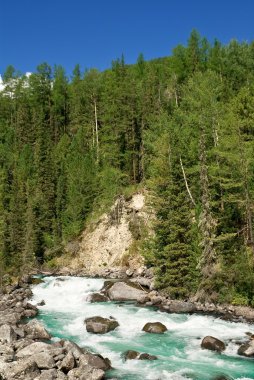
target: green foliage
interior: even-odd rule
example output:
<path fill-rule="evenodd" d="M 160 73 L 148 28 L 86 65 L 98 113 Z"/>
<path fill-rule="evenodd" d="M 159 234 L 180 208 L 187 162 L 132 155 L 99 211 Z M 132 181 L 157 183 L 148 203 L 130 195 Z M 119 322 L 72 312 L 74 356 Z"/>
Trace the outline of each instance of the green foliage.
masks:
<path fill-rule="evenodd" d="M 74 69 L 72 78 L 68 79 L 62 66 L 51 67 L 45 62 L 28 78 L 21 75 L 10 65 L 3 76 L 5 87 L 0 97 L 0 281 L 7 273 L 23 271 L 47 259 L 53 268 L 62 245 L 80 234 L 86 223 L 108 209 L 119 194 L 129 197 L 136 191 L 146 188 L 149 192 L 152 207 L 156 215 L 153 237 L 144 233 L 145 228 L 137 223 L 130 226 L 136 238 L 133 250 L 142 250 L 148 266 L 153 266 L 157 275 L 156 285 L 173 297 L 184 298 L 194 294 L 200 299 L 254 305 L 254 283 L 253 266 L 254 244 L 253 220 L 254 200 L 254 67 L 253 44 L 241 43 L 234 40 L 224 47 L 217 39 L 212 45 L 195 30 L 190 35 L 186 46 L 178 45 L 171 56 L 146 62 L 141 53 L 135 65 L 126 65 L 123 57 L 114 61 L 111 68 L 103 72 L 93 69 L 82 73 L 78 64 Z"/>
<path fill-rule="evenodd" d="M 249 301 L 248 297 L 238 293 L 235 293 L 232 297 L 232 302 L 231 300 L 232 305 L 241 305 L 248 306 L 249 302 Z"/>

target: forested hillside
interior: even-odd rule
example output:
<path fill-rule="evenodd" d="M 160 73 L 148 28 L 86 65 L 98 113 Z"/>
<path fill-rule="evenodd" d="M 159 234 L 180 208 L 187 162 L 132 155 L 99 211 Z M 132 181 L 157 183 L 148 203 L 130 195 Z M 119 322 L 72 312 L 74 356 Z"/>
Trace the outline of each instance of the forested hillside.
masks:
<path fill-rule="evenodd" d="M 143 249 L 148 266 L 155 266 L 158 286 L 173 297 L 182 298 L 195 294 L 198 299 L 254 305 L 254 247 L 253 224 L 254 188 L 254 43 L 247 44 L 234 41 L 223 47 L 217 40 L 212 45 L 193 30 L 186 46 L 177 46 L 171 56 L 146 62 L 141 54 L 135 65 L 126 65 L 123 58 L 113 61 L 111 69 L 100 72 L 94 69 L 81 73 L 78 64 L 74 69 L 72 77 L 68 79 L 62 66 L 52 68 L 46 63 L 39 65 L 36 72 L 27 77 L 19 74 L 12 66 L 8 67 L 3 77 L 5 88 L 0 94 L 0 241 L 1 277 L 5 272 L 16 273 L 32 266 L 36 260 L 42 263 L 45 251 L 51 251 L 52 258 L 66 242 L 79 235 L 92 211 L 111 202 L 116 195 L 138 186 L 149 189 L 157 215 L 154 238 L 145 243 Z"/>

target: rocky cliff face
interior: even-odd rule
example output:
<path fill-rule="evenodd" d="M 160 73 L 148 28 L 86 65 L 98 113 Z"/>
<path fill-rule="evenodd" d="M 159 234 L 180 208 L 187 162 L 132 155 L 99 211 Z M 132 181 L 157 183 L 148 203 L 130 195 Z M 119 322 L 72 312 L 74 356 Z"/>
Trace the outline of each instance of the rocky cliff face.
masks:
<path fill-rule="evenodd" d="M 103 214 L 96 223 L 87 227 L 81 236 L 78 242 L 67 245 L 66 250 L 70 257 L 72 257 L 68 266 L 71 270 L 78 270 L 84 273 L 92 275 L 105 273 L 109 269 L 113 268 L 117 269 L 125 267 L 132 269 L 136 269 L 143 265 L 143 259 L 138 251 L 138 245 L 145 231 L 149 230 L 153 213 L 149 209 L 145 203 L 145 196 L 141 193 L 137 193 L 129 199 L 124 198 L 124 196 L 119 196 L 112 207 L 109 213 Z"/>

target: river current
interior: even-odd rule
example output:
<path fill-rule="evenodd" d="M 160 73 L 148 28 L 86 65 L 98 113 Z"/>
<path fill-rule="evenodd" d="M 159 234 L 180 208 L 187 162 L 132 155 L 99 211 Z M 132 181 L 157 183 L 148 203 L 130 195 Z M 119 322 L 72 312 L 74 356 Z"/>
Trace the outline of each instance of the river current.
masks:
<path fill-rule="evenodd" d="M 115 303 L 111 302 L 99 303 L 90 303 L 86 301 L 88 295 L 101 289 L 105 280 L 79 277 L 43 277 L 44 282 L 33 286 L 33 297 L 32 301 L 35 305 L 44 299 L 45 305 L 39 307 L 38 319 L 42 321 L 49 332 L 57 339 L 64 338 L 72 340 L 82 347 L 85 347 L 110 359 L 114 369 L 107 374 L 108 378 L 115 377 L 122 380 L 181 380 L 185 379 L 202 380 L 212 380 L 223 375 L 231 379 L 254 380 L 254 361 L 237 355 L 238 343 L 246 339 L 246 332 L 254 333 L 254 325 L 227 322 L 211 316 L 180 314 L 171 314 L 160 312 L 151 308 L 141 308 L 129 303 Z M 91 334 L 87 332 L 84 323 L 84 319 L 93 316 L 114 317 L 120 325 L 115 331 L 102 335 Z M 228 347 L 222 354 L 200 349 L 201 340 L 207 335 L 211 335 L 224 341 Z M 122 353 L 127 350 L 134 350 L 155 355 L 159 358 L 153 361 L 139 360 L 123 360 Z M 141 331 L 146 322 L 159 322 L 163 323 L 169 330 L 163 334 L 149 334 Z"/>

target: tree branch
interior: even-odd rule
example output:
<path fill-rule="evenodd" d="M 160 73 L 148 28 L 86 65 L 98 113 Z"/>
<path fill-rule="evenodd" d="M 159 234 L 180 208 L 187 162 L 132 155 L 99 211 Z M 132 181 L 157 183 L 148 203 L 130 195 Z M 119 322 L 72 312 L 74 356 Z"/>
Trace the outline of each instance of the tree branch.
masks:
<path fill-rule="evenodd" d="M 192 203 L 193 203 L 194 206 L 196 206 L 196 204 L 193 198 L 189 188 L 187 180 L 184 169 L 181 157 L 180 158 L 180 163 L 183 174 L 184 179 L 186 188 Z"/>

